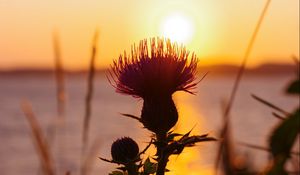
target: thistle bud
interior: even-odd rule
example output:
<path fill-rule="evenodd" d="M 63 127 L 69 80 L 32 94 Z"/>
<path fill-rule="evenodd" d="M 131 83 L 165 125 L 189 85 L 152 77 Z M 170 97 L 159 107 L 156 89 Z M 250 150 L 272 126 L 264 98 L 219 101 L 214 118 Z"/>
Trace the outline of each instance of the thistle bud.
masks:
<path fill-rule="evenodd" d="M 141 121 L 146 128 L 155 133 L 159 136 L 160 135 L 164 135 L 177 123 L 178 119 L 178 113 L 175 105 L 173 101 L 171 96 L 167 96 L 169 97 L 150 98 L 144 99 L 143 107 L 141 117 Z"/>
<path fill-rule="evenodd" d="M 111 149 L 111 154 L 114 161 L 125 164 L 129 163 L 135 160 L 137 157 L 139 153 L 139 148 L 136 142 L 132 139 L 128 137 L 122 137 L 124 138 L 118 139 L 112 144 Z"/>

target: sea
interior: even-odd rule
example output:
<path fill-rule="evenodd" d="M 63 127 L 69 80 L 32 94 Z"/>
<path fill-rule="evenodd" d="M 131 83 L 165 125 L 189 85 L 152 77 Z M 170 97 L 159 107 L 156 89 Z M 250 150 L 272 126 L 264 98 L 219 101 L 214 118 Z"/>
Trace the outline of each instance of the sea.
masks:
<path fill-rule="evenodd" d="M 10 74 L 0 75 L 0 175 L 28 175 L 41 174 L 41 162 L 37 147 L 34 141 L 30 126 L 21 108 L 22 104 L 30 104 L 42 131 L 42 135 L 47 141 L 57 174 L 63 175 L 68 171 L 73 175 L 79 175 L 82 168 L 82 163 L 86 165 L 87 174 L 96 175 L 106 175 L 119 166 L 99 160 L 99 156 L 111 160 L 110 146 L 116 139 L 124 137 L 131 137 L 138 143 L 141 151 L 147 145 L 152 134 L 136 121 L 121 115 L 123 113 L 139 116 L 143 100 L 117 93 L 114 88 L 109 82 L 105 74 L 96 74 L 94 81 L 94 90 L 92 98 L 90 123 L 88 140 L 84 150 L 82 140 L 83 122 L 87 89 L 87 74 L 80 74 L 66 74 L 65 79 L 65 90 L 64 115 L 59 116 L 56 95 L 56 82 L 54 74 Z M 237 160 L 241 160 L 248 163 L 256 171 L 262 171 L 268 164 L 270 156 L 267 151 L 247 147 L 243 143 L 251 144 L 267 148 L 268 144 L 268 139 L 274 127 L 278 125 L 280 120 L 271 114 L 276 111 L 252 98 L 251 94 L 258 96 L 289 112 L 295 110 L 299 105 L 299 97 L 285 94 L 285 90 L 287 86 L 296 76 L 291 74 L 263 74 L 261 75 L 245 75 L 242 80 L 235 99 L 229 118 L 233 152 Z M 209 75 L 197 85 L 194 95 L 184 92 L 177 92 L 173 95 L 179 114 L 179 120 L 173 131 L 185 133 L 191 130 L 193 135 L 209 134 L 220 141 L 200 143 L 193 147 L 185 149 L 179 156 L 173 156 L 168 165 L 170 172 L 166 175 L 210 175 L 215 174 L 215 165 L 219 145 L 221 141 L 220 132 L 224 122 L 222 115 L 225 105 L 229 98 L 236 75 L 232 74 L 226 75 Z M 151 157 L 155 150 L 151 147 L 142 158 Z M 298 142 L 294 149 L 300 151 Z M 57 128 L 55 133 L 53 128 Z"/>

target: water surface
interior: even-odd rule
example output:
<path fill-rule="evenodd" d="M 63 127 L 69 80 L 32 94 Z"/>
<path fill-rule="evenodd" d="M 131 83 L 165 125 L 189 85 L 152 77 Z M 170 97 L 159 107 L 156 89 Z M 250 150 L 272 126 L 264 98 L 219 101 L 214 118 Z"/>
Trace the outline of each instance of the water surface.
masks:
<path fill-rule="evenodd" d="M 37 174 L 39 167 L 39 160 L 32 142 L 30 128 L 20 108 L 20 102 L 25 99 L 31 102 L 35 113 L 45 131 L 57 116 L 55 86 L 54 76 L 18 76 L 8 75 L 0 77 L 0 171 L 2 175 L 28 175 Z M 294 77 L 285 75 L 275 76 L 246 76 L 243 80 L 234 105 L 231 115 L 232 130 L 234 141 L 240 141 L 265 146 L 271 130 L 279 121 L 271 115 L 272 110 L 251 98 L 250 94 L 252 93 L 270 101 L 288 111 L 295 109 L 300 104 L 297 97 L 286 96 L 283 92 L 286 85 Z M 92 113 L 90 133 L 90 147 L 94 140 L 99 139 L 99 148 L 93 156 L 92 174 L 107 174 L 114 166 L 98 160 L 98 156 L 110 158 L 110 145 L 115 139 L 125 136 L 129 136 L 137 140 L 144 147 L 149 140 L 150 133 L 142 129 L 140 124 L 127 118 L 122 117 L 120 113 L 139 115 L 142 102 L 141 100 L 115 93 L 105 76 L 97 74 L 95 82 L 95 93 L 92 105 Z M 179 92 L 174 95 L 180 118 L 176 129 L 181 132 L 186 132 L 195 127 L 192 133 L 197 134 L 209 133 L 214 136 L 218 136 L 218 131 L 222 125 L 222 101 L 227 99 L 233 84 L 234 76 L 221 76 L 217 77 L 209 76 L 199 84 L 196 95 Z M 86 75 L 68 75 L 66 79 L 66 108 L 65 129 L 57 138 L 51 147 L 56 158 L 57 166 L 61 169 L 69 169 L 74 174 L 78 175 L 81 149 L 81 135 L 84 110 L 84 102 L 86 87 Z M 173 158 L 169 165 L 170 175 L 193 175 L 201 173 L 208 175 L 213 174 L 214 165 L 216 154 L 217 143 L 202 143 L 196 147 L 187 149 L 178 157 Z M 264 165 L 268 157 L 266 153 L 244 147 L 237 144 L 238 153 L 249 153 L 255 167 L 260 168 Z"/>

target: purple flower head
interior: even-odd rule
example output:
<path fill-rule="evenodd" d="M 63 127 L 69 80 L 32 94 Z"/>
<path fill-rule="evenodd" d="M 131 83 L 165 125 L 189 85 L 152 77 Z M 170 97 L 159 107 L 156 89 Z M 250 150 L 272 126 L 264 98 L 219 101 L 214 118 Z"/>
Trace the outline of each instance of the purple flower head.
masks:
<path fill-rule="evenodd" d="M 189 60 L 189 53 L 183 46 L 178 47 L 176 43 L 171 43 L 170 40 L 152 38 L 149 46 L 147 40 L 142 40 L 139 45 L 139 47 L 133 47 L 129 56 L 125 53 L 119 57 L 119 59 L 114 61 L 111 73 L 115 84 L 113 84 L 117 92 L 133 96 L 144 100 L 141 116 L 141 121 L 145 127 L 160 137 L 164 137 L 169 130 L 178 122 L 178 113 L 172 98 L 172 94 L 177 91 L 185 91 L 193 94 L 192 89 L 196 87 L 195 76 L 197 67 L 197 58 L 193 53 Z"/>
<path fill-rule="evenodd" d="M 140 41 L 139 47 L 133 47 L 130 56 L 125 53 L 119 57 L 119 59 L 114 61 L 112 68 L 112 72 L 114 76 L 115 87 L 117 92 L 143 98 L 151 97 L 153 96 L 170 95 L 177 91 L 184 91 L 192 93 L 192 89 L 196 87 L 195 77 L 197 65 L 197 57 L 193 54 L 188 62 L 189 52 L 183 47 L 178 47 L 176 43 L 171 43 L 170 40 L 158 39 L 153 38 L 148 46 L 147 39 Z"/>

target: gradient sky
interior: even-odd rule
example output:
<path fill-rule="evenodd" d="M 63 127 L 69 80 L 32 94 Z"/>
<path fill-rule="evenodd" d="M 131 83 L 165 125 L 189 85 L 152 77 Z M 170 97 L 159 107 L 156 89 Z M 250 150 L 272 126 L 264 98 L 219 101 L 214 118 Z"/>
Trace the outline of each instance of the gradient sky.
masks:
<path fill-rule="evenodd" d="M 202 65 L 231 63 L 236 65 L 240 62 L 259 15 L 266 1 L 262 0 L 147 0 L 112 0 L 108 1 L 96 0 L 18 0 L 0 0 L 0 69 L 31 68 L 50 68 L 54 66 L 52 36 L 53 31 L 58 31 L 60 35 L 63 63 L 67 69 L 87 69 L 90 55 L 90 48 L 93 34 L 96 28 L 100 30 L 99 47 L 99 54 L 97 58 L 97 67 L 106 67 L 125 50 L 129 50 L 131 45 L 139 40 L 162 35 L 161 27 L 165 18 L 171 14 L 178 13 L 182 14 L 192 21 L 194 28 L 194 34 L 191 41 L 185 44 L 189 50 L 196 52 Z M 299 0 L 273 0 L 258 37 L 249 61 L 251 67 L 265 62 L 292 63 L 291 55 L 299 56 Z"/>

